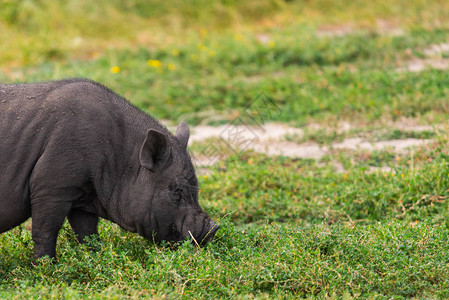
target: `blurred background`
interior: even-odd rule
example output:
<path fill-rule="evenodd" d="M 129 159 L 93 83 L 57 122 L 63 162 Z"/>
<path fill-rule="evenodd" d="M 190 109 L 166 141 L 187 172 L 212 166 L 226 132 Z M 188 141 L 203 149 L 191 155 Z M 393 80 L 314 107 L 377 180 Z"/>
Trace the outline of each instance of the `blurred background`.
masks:
<path fill-rule="evenodd" d="M 288 122 L 296 126 L 302 126 L 312 121 L 329 122 L 336 117 L 374 121 L 384 118 L 391 119 L 401 114 L 407 117 L 415 113 L 413 109 L 400 110 L 394 105 L 386 105 L 376 86 L 380 80 L 371 83 L 370 78 L 380 76 L 366 70 L 408 70 L 410 60 L 425 58 L 429 45 L 446 41 L 448 36 L 449 5 L 448 1 L 412 0 L 370 1 L 354 0 L 270 0 L 248 1 L 221 0 L 217 1 L 197 0 L 191 1 L 97 0 L 0 0 L 0 81 L 5 82 L 40 81 L 68 77 L 85 77 L 97 80 L 123 95 L 141 108 L 157 117 L 177 122 L 182 119 L 192 124 L 218 124 L 230 121 L 241 114 L 246 104 L 260 92 L 268 93 L 283 108 L 283 112 L 272 116 L 274 121 Z M 442 105 L 432 107 L 424 99 L 421 103 L 423 112 L 439 113 Z M 365 87 L 362 98 L 356 96 L 352 85 Z M 448 54 L 447 50 L 435 52 L 440 57 Z M 349 83 L 340 89 L 342 79 Z"/>

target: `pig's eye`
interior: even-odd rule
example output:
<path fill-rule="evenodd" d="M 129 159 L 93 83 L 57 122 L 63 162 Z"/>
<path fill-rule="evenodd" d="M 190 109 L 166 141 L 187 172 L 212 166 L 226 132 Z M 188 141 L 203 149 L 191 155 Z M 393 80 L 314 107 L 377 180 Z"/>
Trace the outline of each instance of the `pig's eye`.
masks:
<path fill-rule="evenodd" d="M 172 193 L 174 198 L 177 202 L 181 202 L 182 198 L 182 194 L 183 190 L 178 186 L 170 186 L 169 188 L 171 192 Z"/>

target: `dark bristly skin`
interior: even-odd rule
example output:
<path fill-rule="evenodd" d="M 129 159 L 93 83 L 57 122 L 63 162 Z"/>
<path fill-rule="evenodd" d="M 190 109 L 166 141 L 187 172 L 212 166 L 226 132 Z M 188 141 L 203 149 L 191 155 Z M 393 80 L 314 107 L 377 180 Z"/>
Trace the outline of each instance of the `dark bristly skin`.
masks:
<path fill-rule="evenodd" d="M 97 233 L 98 216 L 113 221 L 125 229 L 155 241 L 180 241 L 191 235 L 200 243 L 210 241 L 218 228 L 198 204 L 198 183 L 191 160 L 186 150 L 189 137 L 189 129 L 185 123 L 179 124 L 175 136 L 153 118 L 142 112 L 104 86 L 84 78 L 42 83 L 11 85 L 0 85 L 0 233 L 13 228 L 31 217 L 35 260 L 46 255 L 54 259 L 56 238 L 66 216 L 80 243 L 84 241 L 85 237 Z"/>

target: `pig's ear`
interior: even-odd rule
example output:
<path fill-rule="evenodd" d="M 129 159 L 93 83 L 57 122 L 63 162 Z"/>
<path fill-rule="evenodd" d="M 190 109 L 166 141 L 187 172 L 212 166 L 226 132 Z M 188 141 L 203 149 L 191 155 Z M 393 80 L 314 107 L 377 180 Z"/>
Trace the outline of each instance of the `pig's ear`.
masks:
<path fill-rule="evenodd" d="M 171 152 L 169 140 L 167 136 L 163 133 L 157 130 L 149 129 L 147 133 L 146 139 L 141 147 L 139 156 L 141 165 L 148 169 L 152 171 L 160 170 L 166 167 L 170 164 L 171 156 Z"/>
<path fill-rule="evenodd" d="M 187 148 L 189 137 L 190 134 L 188 125 L 184 122 L 182 122 L 178 125 L 175 136 L 179 141 L 181 145 L 185 148 Z"/>

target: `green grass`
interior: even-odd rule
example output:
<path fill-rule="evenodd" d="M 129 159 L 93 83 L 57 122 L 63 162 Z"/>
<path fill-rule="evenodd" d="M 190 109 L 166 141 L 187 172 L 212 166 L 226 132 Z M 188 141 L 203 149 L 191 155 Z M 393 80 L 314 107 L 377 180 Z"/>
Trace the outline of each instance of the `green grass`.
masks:
<path fill-rule="evenodd" d="M 202 197 L 209 200 L 203 204 L 207 209 L 220 211 L 224 214 L 233 212 L 231 219 L 237 224 L 254 223 L 262 223 L 268 221 L 284 222 L 293 220 L 299 224 L 305 224 L 319 220 L 333 223 L 344 220 L 377 221 L 394 219 L 421 220 L 432 218 L 440 220 L 447 218 L 447 201 L 443 201 L 448 195 L 447 153 L 444 147 L 433 144 L 434 150 L 423 149 L 413 155 L 399 155 L 386 151 L 357 153 L 341 151 L 324 158 L 321 163 L 311 160 L 279 158 L 271 158 L 258 154 L 240 157 L 230 157 L 225 165 L 219 166 L 216 172 L 201 177 Z M 370 172 L 369 166 L 374 167 L 389 166 L 391 171 Z M 345 172 L 337 173 L 333 167 L 337 161 L 345 167 Z"/>
<path fill-rule="evenodd" d="M 316 296 L 322 298 L 341 296 L 384 298 L 421 297 L 448 297 L 449 274 L 447 267 L 449 248 L 447 242 L 449 231 L 447 225 L 437 225 L 426 222 L 407 222 L 389 221 L 363 226 L 348 224 L 327 225 L 318 223 L 305 227 L 289 224 L 272 223 L 261 226 L 251 226 L 238 229 L 228 221 L 221 219 L 222 228 L 215 241 L 206 250 L 197 250 L 189 243 L 184 243 L 176 252 L 163 247 L 156 247 L 144 240 L 110 225 L 102 224 L 101 242 L 96 244 L 102 249 L 94 253 L 76 245 L 73 236 L 64 229 L 60 240 L 68 244 L 60 247 L 59 264 L 55 265 L 45 262 L 37 267 L 30 267 L 30 233 L 16 230 L 1 236 L 3 252 L 9 251 L 7 259 L 2 255 L 0 274 L 1 283 L 0 296 L 27 298 L 51 297 L 90 298 L 132 297 L 204 298 L 255 297 L 259 298 Z"/>
<path fill-rule="evenodd" d="M 71 77 L 86 77 L 99 81 L 132 101 L 135 105 L 157 117 L 175 123 L 185 119 L 189 124 L 226 124 L 238 118 L 247 124 L 257 120 L 281 122 L 304 128 L 305 135 L 285 137 L 297 143 L 314 142 L 327 147 L 351 137 L 360 137 L 371 142 L 409 138 L 432 139 L 431 143 L 414 150 L 398 153 L 388 148 L 374 151 L 332 149 L 319 160 L 270 157 L 249 151 L 236 153 L 211 139 L 192 145 L 191 150 L 196 155 L 208 144 L 217 145 L 226 158 L 199 176 L 201 205 L 222 226 L 213 242 L 200 251 L 186 241 L 175 251 L 169 245 L 157 246 L 106 221 L 100 222 L 100 239 L 91 241 L 100 251 L 90 252 L 87 246 L 78 244 L 67 223 L 61 231 L 57 249 L 59 263 L 55 265 L 46 260 L 36 268 L 31 266 L 33 245 L 28 223 L 0 235 L 0 298 L 166 298 L 321 298 L 363 298 L 382 299 L 423 298 L 448 298 L 449 172 L 448 160 L 449 150 L 445 124 L 448 119 L 449 77 L 447 70 L 428 69 L 415 73 L 404 71 L 410 61 L 427 58 L 425 48 L 449 41 L 449 7 L 445 1 L 405 0 L 382 1 L 266 0 L 248 2 L 228 1 L 117 1 L 26 1 L 0 0 L 0 31 L 5 42 L 0 44 L 0 82 L 40 81 Z M 392 124 L 435 125 L 435 130 L 396 129 Z M 342 121 L 350 124 L 350 130 L 340 131 Z M 431 59 L 447 59 L 447 53 L 440 53 Z M 343 35 L 333 34 L 344 28 L 352 28 Z M 274 100 L 267 109 L 260 100 Z M 391 34 L 398 28 L 403 32 L 399 35 Z"/>

